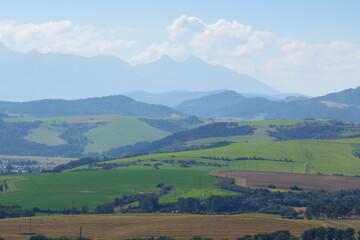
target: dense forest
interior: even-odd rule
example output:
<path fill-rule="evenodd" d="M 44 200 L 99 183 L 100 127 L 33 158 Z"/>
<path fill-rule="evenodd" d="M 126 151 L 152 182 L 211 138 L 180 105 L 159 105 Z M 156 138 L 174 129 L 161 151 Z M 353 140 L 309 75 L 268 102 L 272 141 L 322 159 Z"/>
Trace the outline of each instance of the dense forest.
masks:
<path fill-rule="evenodd" d="M 307 139 L 329 139 L 340 138 L 340 134 L 344 131 L 344 123 L 335 121 L 330 121 L 328 122 L 322 122 L 306 123 L 308 122 L 301 123 L 291 126 L 284 126 L 276 127 L 276 131 L 268 131 L 269 136 L 273 137 L 280 141 L 294 140 Z"/>

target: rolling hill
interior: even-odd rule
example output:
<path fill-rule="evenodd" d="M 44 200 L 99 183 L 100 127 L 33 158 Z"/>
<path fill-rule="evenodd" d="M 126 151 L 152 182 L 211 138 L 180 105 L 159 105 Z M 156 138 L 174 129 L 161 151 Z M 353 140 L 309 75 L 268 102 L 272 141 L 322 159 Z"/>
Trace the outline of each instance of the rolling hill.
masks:
<path fill-rule="evenodd" d="M 195 99 L 187 100 L 176 106 L 175 109 L 181 112 L 188 114 L 199 116 L 208 116 L 218 109 L 231 106 L 245 99 L 245 97 L 239 94 L 234 91 L 225 91 L 213 94 Z"/>
<path fill-rule="evenodd" d="M 151 118 L 111 115 L 72 116 L 64 117 L 41 118 L 21 117 L 9 117 L 0 114 L 0 154 L 5 155 L 28 156 L 56 156 L 79 157 L 85 154 L 97 155 L 114 148 L 135 144 L 141 142 L 159 140 L 173 133 L 197 127 L 205 124 L 204 121 L 194 117 L 162 118 Z"/>

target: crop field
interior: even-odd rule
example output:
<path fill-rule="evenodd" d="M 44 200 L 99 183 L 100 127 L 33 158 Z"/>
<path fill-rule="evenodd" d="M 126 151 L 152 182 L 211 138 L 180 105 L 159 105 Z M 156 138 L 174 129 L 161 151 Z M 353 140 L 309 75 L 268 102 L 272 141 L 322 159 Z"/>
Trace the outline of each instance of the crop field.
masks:
<path fill-rule="evenodd" d="M 360 159 L 353 155 L 354 151 L 360 150 L 360 138 L 355 138 L 351 139 L 321 140 L 304 140 L 277 142 L 259 142 L 235 143 L 228 146 L 215 148 L 191 151 L 167 153 L 146 155 L 110 161 L 110 163 L 118 163 L 136 161 L 141 161 L 141 163 L 130 168 L 137 168 L 148 165 L 147 168 L 157 163 L 163 164 L 157 167 L 161 169 L 179 168 L 181 161 L 194 161 L 198 163 L 182 164 L 189 168 L 209 170 L 219 170 L 223 169 L 234 170 L 249 170 L 279 172 L 300 173 L 315 174 L 319 173 L 331 175 L 334 174 L 341 174 L 349 176 L 360 175 Z M 238 158 L 248 158 L 244 160 L 235 160 Z M 218 166 L 213 165 L 218 163 Z"/>
<path fill-rule="evenodd" d="M 334 226 L 331 221 L 305 220 L 294 220 L 275 218 L 272 216 L 258 216 L 249 214 L 233 215 L 194 215 L 172 214 L 124 214 L 120 215 L 90 215 L 68 216 L 52 216 L 36 217 L 32 218 L 32 231 L 49 236 L 59 237 L 64 235 L 75 238 L 79 236 L 80 226 L 82 227 L 82 236 L 94 239 L 122 239 L 166 236 L 178 239 L 189 239 L 194 236 L 198 235 L 215 239 L 220 239 L 224 238 L 233 239 L 249 234 L 251 235 L 279 230 L 289 230 L 295 235 L 300 236 L 303 231 L 312 228 L 322 226 Z M 4 219 L 0 220 L 0 236 L 9 239 L 28 239 L 28 236 L 18 235 L 21 232 L 29 232 L 29 218 L 20 218 L 18 219 Z"/>
<path fill-rule="evenodd" d="M 7 205 L 11 205 L 15 204 L 27 208 L 39 207 L 41 209 L 57 209 L 70 208 L 74 206 L 80 209 L 84 206 L 88 206 L 91 209 L 95 208 L 97 205 L 112 201 L 116 197 L 121 197 L 125 195 L 137 194 L 137 192 L 142 192 L 157 191 L 156 185 L 161 182 L 167 185 L 173 186 L 176 190 L 165 196 L 161 197 L 160 201 L 175 201 L 176 197 L 180 197 L 183 195 L 204 198 L 214 194 L 219 195 L 231 194 L 231 193 L 214 189 L 211 185 L 216 182 L 216 179 L 205 175 L 207 171 L 187 169 L 159 170 L 153 169 L 121 169 L 105 171 L 50 173 L 0 176 L 0 181 L 7 180 L 10 190 L 0 194 L 0 204 Z"/>
<path fill-rule="evenodd" d="M 85 135 L 91 142 L 85 147 L 85 153 L 94 152 L 98 152 L 100 153 L 116 147 L 134 144 L 140 141 L 152 141 L 160 139 L 169 135 L 171 133 L 150 126 L 146 123 L 134 117 L 123 117 L 121 119 L 101 125 L 88 131 Z"/>
<path fill-rule="evenodd" d="M 338 191 L 344 189 L 360 189 L 360 177 L 330 176 L 320 175 L 298 174 L 271 172 L 243 171 L 231 170 L 233 171 L 214 171 L 209 174 L 211 175 L 225 177 L 230 177 L 234 179 L 236 184 L 243 186 L 254 187 L 267 187 L 270 183 L 281 189 L 287 189 L 292 186 L 297 186 L 305 190 L 315 190 Z"/>

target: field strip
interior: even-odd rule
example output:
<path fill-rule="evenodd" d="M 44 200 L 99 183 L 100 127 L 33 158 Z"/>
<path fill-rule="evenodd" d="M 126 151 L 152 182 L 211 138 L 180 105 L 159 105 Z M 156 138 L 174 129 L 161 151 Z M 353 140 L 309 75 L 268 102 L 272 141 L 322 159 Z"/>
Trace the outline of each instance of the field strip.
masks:
<path fill-rule="evenodd" d="M 278 230 L 289 230 L 295 235 L 300 236 L 303 231 L 314 227 L 325 226 L 332 226 L 331 223 L 327 223 L 319 220 L 293 220 L 277 218 L 271 216 L 243 214 L 239 215 L 207 215 L 173 214 L 124 214 L 120 215 L 91 215 L 67 216 L 54 216 L 32 217 L 32 231 L 38 233 L 54 237 L 59 237 L 64 235 L 74 238 L 78 237 L 81 225 L 83 236 L 93 239 L 118 239 L 143 238 L 165 236 L 172 237 L 178 239 L 189 239 L 196 235 L 217 239 L 227 238 L 232 239 L 236 239 L 247 234 L 257 234 L 267 232 L 272 232 Z M 29 218 L 19 218 L 15 219 L 2 219 L 0 222 L 0 235 L 8 240 L 17 239 L 28 239 L 27 236 L 18 235 L 21 227 L 23 232 L 28 231 L 29 222 Z"/>

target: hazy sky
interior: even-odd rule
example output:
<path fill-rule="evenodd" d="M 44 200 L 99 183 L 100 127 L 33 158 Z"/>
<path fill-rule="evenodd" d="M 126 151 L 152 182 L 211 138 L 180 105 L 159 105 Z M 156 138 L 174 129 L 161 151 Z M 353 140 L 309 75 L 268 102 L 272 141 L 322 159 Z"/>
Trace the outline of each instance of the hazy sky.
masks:
<path fill-rule="evenodd" d="M 193 1 L 141 1 L 71 0 L 33 1 L 0 0 L 0 42 L 9 48 L 21 52 L 27 52 L 34 48 L 43 53 L 66 53 L 84 56 L 114 55 L 132 64 L 152 62 L 165 53 L 180 61 L 191 55 L 195 55 L 212 64 L 222 65 L 242 73 L 246 73 L 275 88 L 285 92 L 297 92 L 310 95 L 319 95 L 360 85 L 360 1 L 302 0 L 271 1 L 267 0 L 259 1 L 254 0 L 244 1 Z"/>

